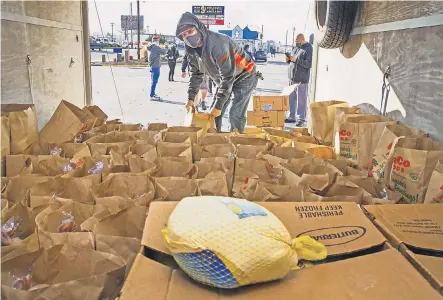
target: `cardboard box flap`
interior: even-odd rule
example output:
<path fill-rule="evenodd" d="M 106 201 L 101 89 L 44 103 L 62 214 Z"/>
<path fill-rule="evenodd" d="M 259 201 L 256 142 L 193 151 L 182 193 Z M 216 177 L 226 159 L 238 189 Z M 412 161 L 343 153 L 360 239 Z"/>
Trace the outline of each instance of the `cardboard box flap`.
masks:
<path fill-rule="evenodd" d="M 431 256 L 416 254 L 410 251 L 406 251 L 405 256 L 416 268 L 431 284 L 433 286 L 443 294 L 443 257 L 439 257 Z"/>
<path fill-rule="evenodd" d="M 365 210 L 384 234 L 388 237 L 389 241 L 397 248 L 403 243 L 409 247 L 439 252 L 443 252 L 443 205 L 439 204 L 418 204 L 402 205 L 391 204 L 382 206 L 373 205 L 363 206 Z"/>
<path fill-rule="evenodd" d="M 381 252 L 292 272 L 282 280 L 266 283 L 258 284 L 231 290 L 223 290 L 211 288 L 198 284 L 181 271 L 167 267 L 138 254 L 121 292 L 120 300 L 137 300 L 145 299 L 149 294 L 149 299 L 164 300 L 193 300 L 197 299 L 214 300 L 222 300 L 226 299 L 237 300 L 259 300 L 316 299 L 357 299 L 361 300 L 388 299 L 399 299 L 408 300 L 425 299 L 429 300 L 442 299 L 439 295 L 413 267 L 395 250 L 387 250 Z"/>
<path fill-rule="evenodd" d="M 342 255 L 361 251 L 382 245 L 386 240 L 383 236 L 370 221 L 365 216 L 356 204 L 352 203 L 289 203 L 291 202 L 269 203 L 264 202 L 260 204 L 278 217 L 286 227 L 293 238 L 306 234 L 311 236 L 323 243 L 328 247 L 328 256 Z M 168 254 L 169 252 L 165 245 L 161 230 L 166 227 L 169 216 L 177 204 L 177 202 L 153 202 L 150 206 L 150 211 L 146 220 L 145 227 L 142 239 L 142 245 L 157 251 Z"/>

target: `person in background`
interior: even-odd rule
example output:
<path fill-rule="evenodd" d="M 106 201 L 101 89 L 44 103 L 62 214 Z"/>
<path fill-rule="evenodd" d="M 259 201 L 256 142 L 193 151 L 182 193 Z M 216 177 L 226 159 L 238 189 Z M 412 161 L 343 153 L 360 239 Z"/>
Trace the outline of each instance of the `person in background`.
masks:
<path fill-rule="evenodd" d="M 289 65 L 288 73 L 289 81 L 289 85 L 299 84 L 294 96 L 290 98 L 290 110 L 289 117 L 284 121 L 287 123 L 296 123 L 297 127 L 306 127 L 306 121 L 308 90 L 308 85 L 310 77 L 310 70 L 312 66 L 312 59 L 313 49 L 311 44 L 306 41 L 303 34 L 298 34 L 296 38 L 296 46 L 290 54 L 286 52 L 286 61 Z"/>
<path fill-rule="evenodd" d="M 249 56 L 255 63 L 255 59 L 253 55 L 249 50 L 249 46 L 247 43 L 243 48 L 246 54 L 249 55 Z"/>
<path fill-rule="evenodd" d="M 193 105 L 195 97 L 199 90 L 200 86 L 203 81 L 205 73 L 217 84 L 218 88 L 209 114 L 215 119 L 217 131 L 221 131 L 223 116 L 231 100 L 232 94 L 232 104 L 229 115 L 230 115 L 231 131 L 237 130 L 242 133 L 246 124 L 246 113 L 251 95 L 257 84 L 258 78 L 255 64 L 252 60 L 237 43 L 225 35 L 209 31 L 206 26 L 195 16 L 188 12 L 182 15 L 177 25 L 176 36 L 185 42 L 185 46 L 191 70 L 191 76 L 188 91 L 188 100 L 185 107 L 189 111 Z"/>
<path fill-rule="evenodd" d="M 209 77 L 204 71 L 203 80 L 199 89 L 199 93 L 195 96 L 194 101 L 194 105 L 197 106 L 201 104 L 202 109 L 205 110 L 207 109 L 206 100 L 206 98 L 208 94 L 208 85 L 210 89 L 211 88 L 212 88 Z M 183 60 L 182 65 L 182 78 L 186 78 L 186 70 L 189 69 L 189 61 L 188 54 L 186 53 Z M 204 66 L 200 66 L 201 69 L 204 69 Z M 200 96 L 201 98 L 198 97 Z"/>
<path fill-rule="evenodd" d="M 168 50 L 167 55 L 168 62 L 169 68 L 169 81 L 174 81 L 174 75 L 176 64 L 177 58 L 179 57 L 179 53 L 177 49 L 175 44 L 173 44 L 171 48 Z"/>
<path fill-rule="evenodd" d="M 167 50 L 160 48 L 159 43 L 159 38 L 156 34 L 152 38 L 152 42 L 147 48 L 150 53 L 149 57 L 149 61 L 151 76 L 151 87 L 150 94 L 151 100 L 160 100 L 161 98 L 155 92 L 156 88 L 160 75 L 160 71 L 161 61 L 160 63 L 161 55 L 167 54 Z"/>

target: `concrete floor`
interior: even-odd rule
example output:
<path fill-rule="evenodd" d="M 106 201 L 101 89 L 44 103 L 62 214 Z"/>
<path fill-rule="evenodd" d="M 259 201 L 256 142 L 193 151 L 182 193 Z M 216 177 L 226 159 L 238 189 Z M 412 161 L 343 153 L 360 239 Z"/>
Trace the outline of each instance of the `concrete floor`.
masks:
<path fill-rule="evenodd" d="M 140 123 L 145 124 L 157 122 L 166 122 L 169 126 L 183 125 L 185 114 L 184 106 L 187 99 L 187 90 L 189 78 L 181 79 L 181 63 L 176 66 L 175 78 L 176 82 L 168 82 L 168 75 L 169 69 L 167 65 L 162 65 L 160 78 L 157 87 L 156 93 L 163 98 L 165 102 L 150 101 L 149 93 L 151 81 L 149 68 L 112 67 L 92 66 L 92 75 L 93 103 L 101 107 L 108 115 L 110 119 L 118 118 L 127 123 Z M 264 81 L 259 80 L 255 95 L 278 95 L 287 84 L 287 66 L 284 62 L 284 55 L 277 55 L 276 59 L 270 57 L 268 63 L 258 63 L 258 70 L 263 73 Z M 91 58 L 101 58 L 101 53 L 92 53 Z M 120 99 L 121 109 L 118 100 L 117 91 Z M 212 98 L 208 98 L 208 103 L 212 103 Z M 252 110 L 252 100 L 249 108 Z M 227 119 L 223 124 L 229 124 Z M 112 72 L 115 80 L 114 84 Z"/>

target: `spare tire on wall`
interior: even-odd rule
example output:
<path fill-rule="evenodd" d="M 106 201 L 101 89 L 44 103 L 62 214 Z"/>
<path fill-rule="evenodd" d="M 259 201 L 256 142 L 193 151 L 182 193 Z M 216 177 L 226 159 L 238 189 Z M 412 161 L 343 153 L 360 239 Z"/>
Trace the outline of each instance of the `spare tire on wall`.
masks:
<path fill-rule="evenodd" d="M 332 49 L 342 47 L 348 39 L 353 26 L 353 24 L 357 9 L 357 1 L 325 1 L 315 0 L 315 14 L 318 32 L 316 37 L 319 41 L 319 46 L 323 48 Z"/>

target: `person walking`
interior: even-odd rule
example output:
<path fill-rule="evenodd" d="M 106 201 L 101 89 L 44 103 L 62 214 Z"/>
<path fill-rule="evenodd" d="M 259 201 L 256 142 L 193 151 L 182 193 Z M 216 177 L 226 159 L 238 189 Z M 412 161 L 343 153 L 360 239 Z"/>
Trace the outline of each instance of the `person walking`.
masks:
<path fill-rule="evenodd" d="M 149 57 L 149 61 L 151 76 L 151 85 L 150 94 L 151 100 L 160 100 L 161 98 L 155 92 L 158 81 L 160 76 L 161 56 L 167 53 L 167 49 L 160 48 L 159 43 L 159 38 L 156 34 L 152 38 L 152 42 L 147 48 L 150 53 Z"/>
<path fill-rule="evenodd" d="M 177 49 L 175 44 L 173 44 L 171 48 L 168 50 L 167 55 L 168 62 L 169 68 L 169 81 L 174 81 L 174 76 L 177 59 L 179 56 L 179 52 Z"/>
<path fill-rule="evenodd" d="M 296 123 L 296 127 L 305 127 L 306 123 L 308 87 L 310 76 L 310 70 L 312 66 L 312 59 L 313 49 L 311 44 L 306 41 L 303 34 L 298 34 L 296 38 L 296 46 L 291 53 L 286 55 L 286 61 L 289 65 L 288 71 L 289 85 L 299 84 L 295 93 L 290 99 L 290 111 L 289 116 L 285 121 L 285 123 Z"/>
<path fill-rule="evenodd" d="M 207 28 L 197 17 L 187 11 L 181 17 L 177 25 L 176 36 L 185 42 L 185 46 L 191 70 L 191 77 L 188 90 L 188 100 L 185 107 L 188 111 L 192 108 L 196 94 L 198 93 L 200 86 L 203 81 L 205 72 L 218 86 L 212 106 L 209 114 L 215 119 L 217 131 L 221 131 L 223 116 L 231 100 L 232 104 L 229 115 L 231 130 L 232 131 L 237 129 L 241 134 L 243 132 L 246 124 L 246 113 L 251 95 L 257 84 L 258 78 L 255 64 L 239 45 L 230 38 L 224 35 L 210 31 Z"/>
<path fill-rule="evenodd" d="M 203 71 L 204 67 L 205 66 L 201 65 L 199 67 L 204 74 L 202 83 L 200 84 L 199 91 L 195 97 L 194 102 L 194 106 L 198 106 L 200 104 L 202 108 L 202 110 L 206 110 L 207 108 L 206 102 L 206 98 L 208 94 L 208 86 L 212 94 L 211 87 L 211 82 L 208 75 Z M 183 60 L 181 70 L 182 68 L 182 78 L 186 78 L 186 70 L 189 69 L 189 57 L 187 53 L 186 53 Z"/>
<path fill-rule="evenodd" d="M 249 46 L 247 43 L 243 48 L 246 54 L 249 55 L 249 56 L 255 63 L 255 59 L 253 55 L 249 50 Z"/>

